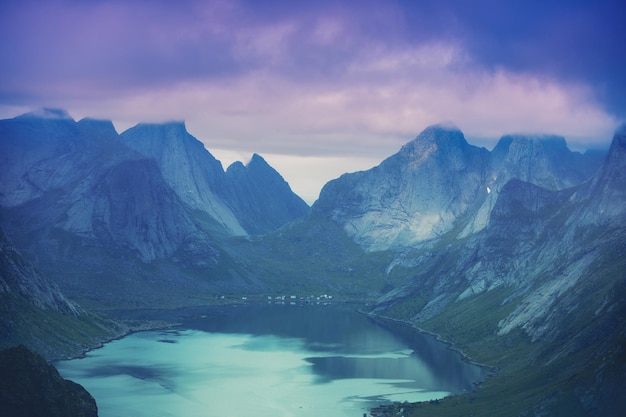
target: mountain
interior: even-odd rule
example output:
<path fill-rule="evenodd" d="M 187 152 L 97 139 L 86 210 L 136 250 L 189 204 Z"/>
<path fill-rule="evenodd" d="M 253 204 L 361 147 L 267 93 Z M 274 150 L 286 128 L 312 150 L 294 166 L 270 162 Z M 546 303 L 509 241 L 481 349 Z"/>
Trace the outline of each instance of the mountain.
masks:
<path fill-rule="evenodd" d="M 200 142 L 188 134 L 183 123 L 168 123 L 160 125 L 141 124 L 119 136 L 110 121 L 83 119 L 76 122 L 65 111 L 45 109 L 0 122 L 0 224 L 22 252 L 48 277 L 56 282 L 67 295 L 85 305 L 99 305 L 103 302 L 119 305 L 135 305 L 179 303 L 195 294 L 257 287 L 262 284 L 239 268 L 220 247 L 225 239 L 234 236 L 268 232 L 309 211 L 308 206 L 292 192 L 282 177 L 257 155 L 242 173 L 235 168 L 228 175 Z"/>
<path fill-rule="evenodd" d="M 31 263 L 24 259 L 0 228 L 0 298 L 2 305 L 0 312 L 0 349 L 23 344 L 53 360 L 81 354 L 86 350 L 100 344 L 104 341 L 118 336 L 127 331 L 126 327 L 119 323 L 99 317 L 85 311 L 62 294 L 57 285 L 44 278 Z"/>
<path fill-rule="evenodd" d="M 279 173 L 275 170 L 258 154 L 254 154 L 248 164 L 244 165 L 240 162 L 236 162 L 229 166 L 226 172 L 226 186 L 224 190 L 224 198 L 244 227 L 250 234 L 262 234 L 275 230 L 293 220 L 307 214 L 310 210 L 308 205 L 299 197 L 292 192 L 288 184 Z"/>
<path fill-rule="evenodd" d="M 262 234 L 274 230 L 292 220 L 308 213 L 309 207 L 305 202 L 293 193 L 284 179 L 259 156 L 255 154 L 247 167 L 239 162 L 234 163 L 225 173 L 221 164 L 205 149 L 203 144 L 187 132 L 183 122 L 162 124 L 140 124 L 122 133 L 121 138 L 130 147 L 147 157 L 156 161 L 165 179 L 181 200 L 194 209 L 202 211 L 212 217 L 232 235 Z"/>
<path fill-rule="evenodd" d="M 313 208 L 315 213 L 331 219 L 341 226 L 354 241 L 371 251 L 409 246 L 417 242 L 437 238 L 452 230 L 456 221 L 477 205 L 477 200 L 486 198 L 487 193 L 485 184 L 489 159 L 488 151 L 468 144 L 460 130 L 446 126 L 433 126 L 426 129 L 414 140 L 406 145 L 396 154 L 386 159 L 378 166 L 367 171 L 344 175 L 326 184 Z"/>
<path fill-rule="evenodd" d="M 213 218 L 231 234 L 238 235 L 247 235 L 236 217 L 218 195 L 225 188 L 224 173 L 221 163 L 214 158 L 204 147 L 201 143 L 187 132 L 184 123 L 180 122 L 162 124 L 140 124 L 124 132 L 120 136 L 124 143 L 144 156 L 155 161 L 165 180 L 181 200 L 193 209 L 203 211 Z"/>
<path fill-rule="evenodd" d="M 450 125 L 433 125 L 371 170 L 344 175 L 326 184 L 310 212 L 294 197 L 284 179 L 256 154 L 248 164 L 234 163 L 226 171 L 180 123 L 136 126 L 119 137 L 109 122 L 89 120 L 73 121 L 66 112 L 48 110 L 0 122 L 0 224 L 34 268 L 9 248 L 6 265 L 26 265 L 24 275 L 34 275 L 38 269 L 59 285 L 65 294 L 89 307 L 162 307 L 209 303 L 219 291 L 236 295 L 257 293 L 310 294 L 320 291 L 345 299 L 371 302 L 371 313 L 402 320 L 449 340 L 471 358 L 493 368 L 492 375 L 474 392 L 418 406 L 417 415 L 572 416 L 618 416 L 626 407 L 626 210 L 626 126 L 617 130 L 607 154 L 571 152 L 562 137 L 505 135 L 491 152 L 468 144 L 460 130 Z M 62 315 L 55 328 L 77 317 L 55 288 L 36 277 L 11 283 L 3 276 L 2 293 L 7 311 L 46 312 L 46 317 Z M 4 332 L 35 322 L 2 317 Z M 45 334 L 43 345 L 55 339 Z"/>
<path fill-rule="evenodd" d="M 395 263 L 413 270 L 413 278 L 380 298 L 375 310 L 384 314 L 406 319 L 421 327 L 453 340 L 472 358 L 496 367 L 500 370 L 465 404 L 465 399 L 456 399 L 456 405 L 446 401 L 438 409 L 420 410 L 420 415 L 439 415 L 447 410 L 453 415 L 477 414 L 504 415 L 569 415 L 618 416 L 625 405 L 621 393 L 626 389 L 624 346 L 626 337 L 626 217 L 624 165 L 626 161 L 624 131 L 622 127 L 616 133 L 603 165 L 597 173 L 582 184 L 561 190 L 548 189 L 517 179 L 510 180 L 501 189 L 485 228 L 467 238 L 419 248 L 399 255 L 405 260 Z"/>
<path fill-rule="evenodd" d="M 449 125 L 436 125 L 427 128 L 398 152 L 370 170 L 345 175 L 326 184 L 312 209 L 314 213 L 330 219 L 340 225 L 355 242 L 370 251 L 405 248 L 427 241 L 435 240 L 449 234 L 463 239 L 487 227 L 490 213 L 503 186 L 511 179 L 519 179 L 545 188 L 557 190 L 580 184 L 597 170 L 600 164 L 596 155 L 572 153 L 567 147 L 564 138 L 551 136 L 504 136 L 492 152 L 468 144 L 460 130 Z"/>
<path fill-rule="evenodd" d="M 44 358 L 22 346 L 12 348 L 0 351 L 0 391 L 0 415 L 19 417 L 34 417 L 38 416 L 63 417 L 67 416 L 84 417 L 97 417 L 98 413 L 96 402 L 92 396 L 80 385 L 68 380 L 63 379 L 55 368 L 47 363 Z"/>

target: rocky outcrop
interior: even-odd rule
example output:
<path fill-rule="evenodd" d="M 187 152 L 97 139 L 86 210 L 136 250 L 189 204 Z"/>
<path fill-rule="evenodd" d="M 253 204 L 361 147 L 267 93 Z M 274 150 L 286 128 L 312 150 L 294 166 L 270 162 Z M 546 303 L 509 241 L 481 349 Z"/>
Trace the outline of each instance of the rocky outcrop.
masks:
<path fill-rule="evenodd" d="M 314 214 L 326 216 L 339 224 L 354 241 L 371 251 L 410 246 L 415 243 L 440 237 L 452 230 L 458 220 L 464 216 L 486 198 L 488 191 L 485 185 L 488 171 L 489 152 L 484 149 L 469 145 L 460 130 L 446 126 L 434 126 L 426 129 L 414 140 L 406 145 L 396 154 L 390 157 L 371 170 L 345 175 L 326 184 L 313 208 Z"/>
<path fill-rule="evenodd" d="M 499 288 L 506 288 L 508 296 L 502 303 L 512 303 L 518 306 L 499 322 L 497 333 L 503 335 L 515 329 L 522 329 L 534 340 L 558 338 L 565 311 L 571 312 L 583 306 L 597 315 L 606 310 L 607 297 L 602 302 L 602 297 L 587 299 L 591 294 L 607 286 L 620 286 L 626 277 L 619 273 L 626 237 L 626 201 L 623 167 L 626 160 L 623 134 L 619 130 L 614 138 L 605 162 L 597 174 L 579 186 L 562 190 L 551 190 L 517 179 L 509 180 L 502 188 L 491 212 L 488 227 L 467 239 L 449 244 L 443 252 L 433 251 L 434 245 L 401 254 L 397 258 L 412 258 L 412 263 L 396 260 L 397 264 L 410 265 L 419 273 L 401 289 L 396 289 L 380 299 L 380 309 L 416 295 L 428 294 L 428 301 L 412 318 L 418 321 L 428 320 L 443 311 L 447 305 Z M 612 302 L 614 306 L 622 302 L 616 299 Z"/>
<path fill-rule="evenodd" d="M 246 166 L 239 162 L 234 163 L 226 170 L 226 187 L 223 192 L 225 200 L 240 221 L 246 231 L 251 234 L 263 234 L 277 229 L 290 221 L 303 216 L 309 212 L 309 207 L 303 200 L 292 192 L 288 184 L 279 173 L 275 170 L 258 154 L 254 154 Z"/>
<path fill-rule="evenodd" d="M 0 228 L 0 230 L 0 330 L 0 348 L 23 344 L 39 352 L 50 359 L 56 359 L 79 355 L 105 341 L 125 333 L 128 329 L 121 323 L 94 315 L 85 311 L 62 293 L 57 285 L 44 277 L 29 261 L 25 260 Z"/>
<path fill-rule="evenodd" d="M 331 219 L 341 226 L 355 242 L 370 251 L 407 248 L 428 241 L 433 241 L 447 234 L 454 238 L 466 238 L 481 231 L 487 226 L 501 190 L 513 178 L 551 190 L 560 190 L 580 184 L 594 174 L 600 163 L 596 153 L 582 154 L 571 152 L 562 137 L 550 136 L 504 136 L 492 152 L 469 145 L 459 130 L 448 125 L 430 126 L 397 153 L 370 170 L 345 175 L 328 183 L 321 192 L 320 197 L 313 207 L 313 213 Z"/>
<path fill-rule="evenodd" d="M 0 228 L 0 293 L 15 298 L 21 298 L 41 310 L 54 310 L 74 317 L 78 316 L 83 312 L 76 304 L 68 300 L 60 291 L 58 286 L 43 278 L 35 269 L 30 262 L 25 260 L 5 235 L 4 231 Z"/>
<path fill-rule="evenodd" d="M 94 398 L 80 385 L 68 380 L 63 379 L 55 368 L 47 363 L 43 357 L 21 345 L 16 347 L 0 351 L 0 415 L 16 417 L 38 417 L 42 416 L 55 417 L 97 417 L 98 411 Z"/>
<path fill-rule="evenodd" d="M 232 211 L 222 200 L 219 195 L 225 188 L 224 172 L 221 163 L 217 160 L 205 149 L 203 144 L 187 132 L 183 122 L 173 122 L 164 124 L 140 124 L 122 133 L 121 137 L 124 143 L 146 157 L 154 160 L 167 183 L 183 202 L 193 209 L 200 210 L 206 213 L 213 218 L 231 234 L 236 235 L 247 235 L 246 231 Z"/>
<path fill-rule="evenodd" d="M 130 147 L 147 157 L 155 160 L 166 181 L 184 203 L 195 210 L 199 210 L 209 215 L 231 235 L 249 235 L 266 233 L 274 230 L 290 221 L 309 213 L 309 208 L 304 201 L 294 194 L 285 180 L 256 153 L 245 167 L 240 161 L 232 164 L 225 173 L 221 163 L 213 157 L 203 144 L 187 132 L 184 123 L 180 122 L 162 124 L 140 124 L 122 133 L 120 138 Z"/>
<path fill-rule="evenodd" d="M 221 242 L 229 237 L 257 233 L 266 233 L 307 212 L 309 207 L 292 192 L 283 178 L 257 155 L 246 168 L 225 173 L 220 163 L 194 138 L 187 132 L 183 123 L 168 123 L 160 125 L 141 124 L 119 136 L 110 121 L 86 119 L 76 122 L 63 110 L 43 110 L 0 122 L 0 224 L 23 253 L 70 296 L 83 304 L 104 299 L 127 304 L 165 303 L 186 298 L 200 289 L 214 291 L 258 285 L 258 279 L 244 277 L 220 247 Z"/>

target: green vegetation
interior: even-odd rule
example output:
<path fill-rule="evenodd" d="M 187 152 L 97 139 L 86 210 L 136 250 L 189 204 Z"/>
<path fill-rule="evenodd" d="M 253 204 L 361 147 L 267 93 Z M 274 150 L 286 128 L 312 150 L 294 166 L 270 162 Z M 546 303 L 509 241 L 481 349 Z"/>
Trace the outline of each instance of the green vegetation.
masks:
<path fill-rule="evenodd" d="M 57 359 L 78 356 L 94 346 L 125 333 L 128 329 L 120 323 L 84 311 L 80 316 L 75 316 L 50 309 L 42 310 L 23 300 L 13 298 L 9 301 L 6 294 L 0 298 L 3 307 L 0 313 L 0 349 L 16 346 L 21 343 L 40 353 L 49 359 Z"/>
<path fill-rule="evenodd" d="M 450 341 L 473 360 L 492 367 L 494 371 L 476 391 L 435 401 L 404 406 L 404 416 L 529 416 L 538 415 L 555 416 L 620 415 L 626 405 L 623 393 L 626 388 L 626 278 L 626 245 L 620 242 L 619 233 L 608 231 L 594 237 L 603 242 L 600 249 L 590 245 L 602 255 L 584 270 L 584 279 L 555 300 L 548 317 L 559 325 L 533 343 L 523 329 L 517 328 L 504 335 L 497 335 L 498 323 L 514 311 L 524 298 L 513 294 L 513 288 L 500 287 L 448 305 L 441 313 L 428 320 L 416 324 L 421 328 L 433 332 Z M 424 303 L 423 297 L 418 295 L 413 298 L 403 300 L 390 311 L 394 316 L 413 315 L 409 300 L 413 300 L 416 309 Z M 389 407 L 386 415 L 396 415 L 397 408 Z"/>

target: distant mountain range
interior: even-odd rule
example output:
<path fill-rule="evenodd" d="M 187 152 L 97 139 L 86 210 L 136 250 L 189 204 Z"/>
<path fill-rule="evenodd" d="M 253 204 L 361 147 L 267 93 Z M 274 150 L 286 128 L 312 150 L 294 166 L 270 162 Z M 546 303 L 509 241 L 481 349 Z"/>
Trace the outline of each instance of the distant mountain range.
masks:
<path fill-rule="evenodd" d="M 563 137 L 505 135 L 491 151 L 468 144 L 460 130 L 450 125 L 433 125 L 371 170 L 347 174 L 327 183 L 311 209 L 291 191 L 284 179 L 257 154 L 246 166 L 238 162 L 226 169 L 179 123 L 141 124 L 118 135 L 109 121 L 73 120 L 62 110 L 44 110 L 0 122 L 0 225 L 31 268 L 54 283 L 47 286 L 34 284 L 9 293 L 45 305 L 48 298 L 73 315 L 66 295 L 87 307 L 164 307 L 209 303 L 219 295 L 328 293 L 337 298 L 369 302 L 372 312 L 407 321 L 452 340 L 472 358 L 499 369 L 478 392 L 420 408 L 419 415 L 615 415 L 626 407 L 626 302 L 626 125 L 617 130 L 608 152 L 571 152 Z M 34 289 L 47 287 L 53 296 L 45 296 Z M 39 275 L 26 274 L 35 284 Z"/>

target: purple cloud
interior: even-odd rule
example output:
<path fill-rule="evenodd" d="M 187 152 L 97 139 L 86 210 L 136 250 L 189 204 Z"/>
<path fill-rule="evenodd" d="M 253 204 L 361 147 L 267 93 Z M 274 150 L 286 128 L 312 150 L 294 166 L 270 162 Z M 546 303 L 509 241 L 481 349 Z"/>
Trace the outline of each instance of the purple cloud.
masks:
<path fill-rule="evenodd" d="M 138 122 L 185 119 L 190 130 L 212 150 L 326 158 L 337 154 L 370 161 L 387 157 L 429 124 L 451 119 L 471 138 L 493 140 L 513 130 L 562 134 L 580 146 L 607 143 L 618 119 L 626 116 L 625 87 L 624 8 L 619 1 L 486 1 L 329 1 L 305 2 L 241 0 L 184 1 L 112 0 L 57 0 L 41 1 L 0 2 L 0 114 L 8 116 L 45 105 L 67 108 L 76 117 L 88 116 L 112 119 L 121 130 Z"/>

